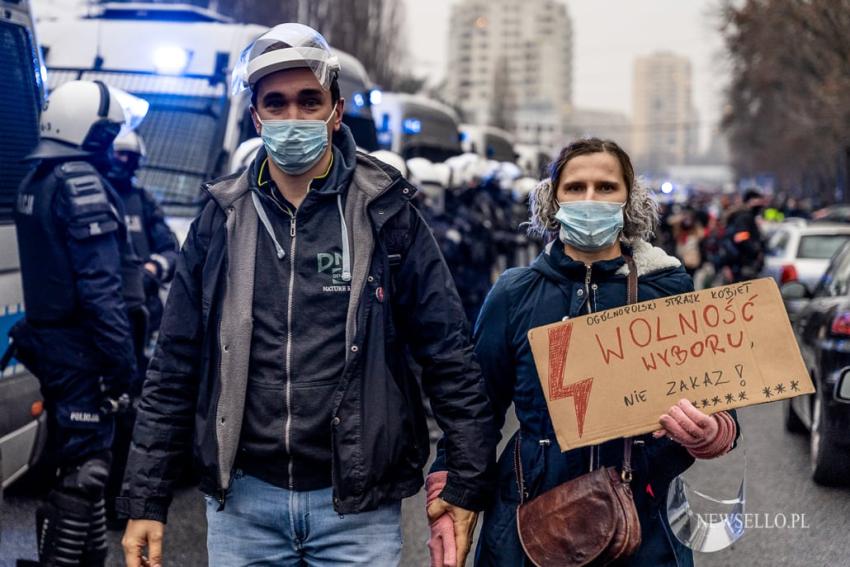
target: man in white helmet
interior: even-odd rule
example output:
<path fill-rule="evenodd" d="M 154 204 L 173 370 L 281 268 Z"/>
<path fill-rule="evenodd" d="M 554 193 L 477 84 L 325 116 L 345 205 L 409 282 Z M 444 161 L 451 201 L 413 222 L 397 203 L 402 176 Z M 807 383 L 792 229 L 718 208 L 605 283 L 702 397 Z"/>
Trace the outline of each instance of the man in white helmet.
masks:
<path fill-rule="evenodd" d="M 193 224 L 181 253 L 137 416 L 121 505 L 130 518 L 123 542 L 128 566 L 139 566 L 146 546 L 148 565 L 162 563 L 161 540 L 172 492 L 184 456 L 192 451 L 206 497 L 209 565 L 396 565 L 401 553 L 400 500 L 419 491 L 430 443 L 419 388 L 406 365 L 408 351 L 423 368 L 423 383 L 444 433 L 445 470 L 428 515 L 447 521 L 458 540 L 450 551 L 462 559 L 466 555 L 477 516 L 490 491 L 496 440 L 489 405 L 471 348 L 463 312 L 449 272 L 426 224 L 411 203 L 415 189 L 392 167 L 356 150 L 354 139 L 341 120 L 344 105 L 337 82 L 339 64 L 320 34 L 300 24 L 281 24 L 248 46 L 235 73 L 235 86 L 251 89 L 251 115 L 264 144 L 245 172 L 205 185 L 209 200 Z"/>
<path fill-rule="evenodd" d="M 137 370 L 126 306 L 143 298 L 141 275 L 127 235 L 120 200 L 94 167 L 104 162 L 110 145 L 126 120 L 117 91 L 97 81 L 72 81 L 55 89 L 41 118 L 41 141 L 29 158 L 40 162 L 19 188 L 14 216 L 17 232 L 26 315 L 10 332 L 17 358 L 39 379 L 49 418 L 49 456 L 55 458 L 60 474 L 44 505 L 37 512 L 37 534 L 40 565 L 68 565 L 103 566 L 106 556 L 104 486 L 109 473 L 115 412 L 128 404 L 128 385 Z"/>

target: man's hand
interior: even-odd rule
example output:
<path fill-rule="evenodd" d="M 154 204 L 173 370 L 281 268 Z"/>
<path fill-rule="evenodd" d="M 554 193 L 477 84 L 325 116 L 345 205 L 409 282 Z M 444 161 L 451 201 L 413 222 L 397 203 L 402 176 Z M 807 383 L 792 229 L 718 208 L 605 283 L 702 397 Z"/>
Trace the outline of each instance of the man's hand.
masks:
<path fill-rule="evenodd" d="M 129 520 L 122 541 L 127 567 L 162 567 L 162 544 L 164 529 L 164 523 L 151 520 Z M 145 546 L 148 548 L 148 556 L 143 555 Z"/>
<path fill-rule="evenodd" d="M 465 565 L 467 556 L 470 549 L 474 531 L 477 521 L 478 513 L 450 504 L 441 498 L 437 498 L 427 506 L 427 510 L 428 520 L 432 523 L 445 513 L 453 520 L 456 551 L 456 564 L 449 565 L 447 563 L 444 567 L 462 567 Z"/>

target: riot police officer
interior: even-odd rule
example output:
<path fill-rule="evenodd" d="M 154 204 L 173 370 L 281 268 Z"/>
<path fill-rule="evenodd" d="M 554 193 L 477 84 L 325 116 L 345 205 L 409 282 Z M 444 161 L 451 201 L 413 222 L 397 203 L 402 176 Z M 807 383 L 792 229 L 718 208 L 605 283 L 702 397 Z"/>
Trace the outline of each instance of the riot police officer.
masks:
<path fill-rule="evenodd" d="M 98 81 L 72 81 L 55 89 L 41 117 L 41 141 L 29 158 L 40 162 L 20 185 L 14 215 L 17 232 L 26 315 L 10 332 L 18 358 L 39 380 L 49 416 L 50 453 L 56 458 L 59 471 L 58 481 L 37 513 L 37 537 L 40 565 L 103 565 L 107 556 L 103 488 L 109 474 L 115 411 L 128 404 L 127 388 L 137 368 L 124 298 L 143 295 L 141 275 L 127 235 L 121 201 L 97 171 L 126 118 L 119 96 L 129 96 Z"/>
<path fill-rule="evenodd" d="M 111 164 L 105 175 L 124 203 L 126 225 L 135 251 L 143 262 L 144 271 L 146 300 L 145 304 L 148 312 L 147 334 L 145 338 L 146 345 L 151 335 L 159 329 L 163 307 L 159 290 L 172 279 L 179 248 L 176 237 L 167 225 L 163 212 L 156 200 L 139 182 L 136 174 L 146 156 L 146 148 L 143 140 L 137 132 L 130 131 L 120 135 L 113 143 Z"/>
<path fill-rule="evenodd" d="M 160 295 L 161 288 L 171 280 L 178 252 L 177 240 L 165 221 L 164 214 L 152 195 L 139 184 L 136 173 L 146 155 L 145 143 L 136 131 L 129 131 L 118 136 L 113 143 L 109 166 L 104 173 L 107 179 L 123 202 L 126 226 L 135 251 L 143 264 L 144 287 L 145 295 L 143 306 L 135 306 L 127 302 L 128 314 L 134 341 L 138 369 L 137 380 L 131 384 L 129 391 L 131 399 L 136 399 L 140 394 L 147 361 L 145 352 L 153 334 L 158 331 L 162 316 L 163 307 Z M 109 528 L 122 529 L 125 522 L 118 519 L 114 509 L 114 499 L 119 495 L 134 421 L 133 410 L 117 416 L 114 444 L 112 448 L 113 464 L 106 490 L 106 508 Z"/>

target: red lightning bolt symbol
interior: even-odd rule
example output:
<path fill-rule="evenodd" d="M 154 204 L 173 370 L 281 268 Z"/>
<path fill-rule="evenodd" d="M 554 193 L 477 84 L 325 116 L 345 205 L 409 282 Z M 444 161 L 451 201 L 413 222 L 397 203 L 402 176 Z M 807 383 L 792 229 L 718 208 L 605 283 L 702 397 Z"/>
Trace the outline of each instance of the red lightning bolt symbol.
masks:
<path fill-rule="evenodd" d="M 582 437 L 589 396 L 593 381 L 592 377 L 572 383 L 566 386 L 562 385 L 563 372 L 569 346 L 572 328 L 571 323 L 549 330 L 549 400 L 553 401 L 573 397 L 579 437 Z"/>

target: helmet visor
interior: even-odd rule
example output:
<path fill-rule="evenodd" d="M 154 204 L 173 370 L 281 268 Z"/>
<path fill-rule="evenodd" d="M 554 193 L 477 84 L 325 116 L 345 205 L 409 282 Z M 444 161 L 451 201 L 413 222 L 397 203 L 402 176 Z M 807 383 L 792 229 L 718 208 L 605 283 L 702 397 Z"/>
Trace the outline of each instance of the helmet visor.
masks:
<path fill-rule="evenodd" d="M 124 120 L 120 130 L 120 135 L 124 135 L 135 130 L 144 119 L 148 113 L 150 105 L 148 101 L 112 86 L 108 87 L 111 94 L 121 107 L 124 114 Z"/>
<path fill-rule="evenodd" d="M 279 25 L 264 34 L 244 49 L 233 71 L 231 86 L 233 96 L 249 89 L 253 89 L 259 80 L 272 73 L 286 69 L 301 68 L 309 68 L 313 73 L 324 90 L 329 90 L 333 79 L 338 75 L 340 67 L 338 59 L 332 52 L 325 39 L 317 32 L 311 28 L 302 24 L 289 23 Z"/>

